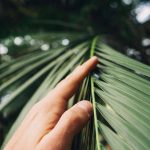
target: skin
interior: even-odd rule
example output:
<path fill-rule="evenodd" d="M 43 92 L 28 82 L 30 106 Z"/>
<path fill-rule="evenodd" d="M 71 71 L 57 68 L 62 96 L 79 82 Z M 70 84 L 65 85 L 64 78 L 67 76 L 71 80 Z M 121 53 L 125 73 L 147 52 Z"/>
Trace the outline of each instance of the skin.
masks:
<path fill-rule="evenodd" d="M 94 56 L 82 65 L 77 67 L 72 73 L 63 80 L 52 90 L 44 97 L 41 101 L 34 105 L 27 115 L 18 129 L 8 143 L 4 149 L 5 150 L 70 150 L 71 148 L 72 140 L 75 135 L 87 124 L 92 114 L 92 105 L 89 101 L 83 100 L 76 104 L 70 109 L 66 110 L 69 98 L 73 95 L 83 80 L 89 73 L 89 72 L 95 68 L 98 62 L 97 58 Z"/>

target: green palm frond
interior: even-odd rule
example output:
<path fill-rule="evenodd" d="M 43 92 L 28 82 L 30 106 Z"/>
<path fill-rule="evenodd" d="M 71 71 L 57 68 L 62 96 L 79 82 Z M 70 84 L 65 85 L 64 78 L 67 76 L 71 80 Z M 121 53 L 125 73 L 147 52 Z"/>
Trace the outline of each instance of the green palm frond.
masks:
<path fill-rule="evenodd" d="M 94 55 L 96 55 L 99 59 L 99 63 L 95 71 L 85 79 L 79 90 L 76 93 L 69 103 L 69 107 L 70 107 L 77 102 L 83 99 L 89 99 L 93 104 L 94 114 L 93 119 L 74 140 L 73 149 L 92 150 L 106 150 L 105 144 L 101 141 L 105 139 L 113 150 L 148 150 L 150 146 L 150 126 L 149 128 L 150 120 L 150 80 L 149 82 L 150 74 L 150 67 L 134 60 L 124 55 L 113 49 L 101 41 L 99 37 L 96 37 L 92 40 L 86 36 L 78 34 L 62 34 L 46 33 L 48 34 L 35 36 L 34 38 L 43 39 L 47 42 L 52 43 L 58 41 L 59 44 L 62 39 L 62 35 L 71 41 L 69 46 L 62 46 L 60 43 L 57 48 L 53 47 L 48 51 L 43 52 L 35 51 L 27 55 L 17 59 L 12 62 L 6 64 L 2 64 L 0 68 L 1 73 L 0 78 L 3 84 L 0 88 L 1 96 L 9 94 L 2 102 L 0 105 L 0 111 L 3 116 L 8 117 L 22 109 L 22 110 L 14 124 L 13 124 L 4 141 L 3 146 L 5 145 L 20 124 L 24 117 L 33 105 L 38 101 L 61 80 L 75 68 L 75 67 Z"/>
<path fill-rule="evenodd" d="M 101 122 L 98 123 L 100 131 L 101 131 L 113 149 L 118 150 L 134 149 L 139 150 L 143 149 L 148 150 L 150 146 L 150 139 L 148 135 L 150 134 L 150 128 L 149 126 L 150 120 L 149 116 L 150 112 L 150 105 L 149 101 L 150 93 L 150 84 L 149 80 L 150 74 L 150 67 L 147 66 L 141 63 L 131 59 L 117 52 L 111 48 L 103 44 L 98 43 L 95 52 L 99 57 L 101 63 L 98 67 L 100 70 L 100 80 L 95 80 L 96 87 L 95 92 L 99 99 L 105 103 L 103 105 L 99 104 L 99 101 L 97 101 L 97 108 L 100 113 L 107 122 L 109 123 L 110 127 Z"/>

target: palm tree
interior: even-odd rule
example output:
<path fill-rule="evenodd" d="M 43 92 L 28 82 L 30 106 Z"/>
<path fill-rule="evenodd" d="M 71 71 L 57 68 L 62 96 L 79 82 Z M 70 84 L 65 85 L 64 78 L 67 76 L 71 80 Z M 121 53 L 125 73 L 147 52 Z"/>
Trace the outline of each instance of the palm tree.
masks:
<path fill-rule="evenodd" d="M 3 63 L 0 67 L 0 77 L 2 84 L 0 88 L 2 100 L 0 107 L 0 112 L 5 119 L 10 118 L 17 114 L 17 119 L 10 122 L 7 126 L 8 129 L 5 130 L 5 139 L 2 147 L 5 145 L 19 125 L 31 107 L 38 101 L 61 80 L 77 66 L 95 54 L 99 59 L 99 63 L 97 67 L 83 82 L 80 88 L 71 99 L 68 105 L 70 107 L 82 99 L 89 99 L 93 104 L 94 113 L 93 118 L 89 124 L 84 128 L 80 134 L 75 137 L 72 148 L 76 150 L 104 150 L 108 149 L 107 142 L 113 150 L 148 150 L 150 146 L 150 117 L 149 119 L 150 111 L 150 104 L 149 100 L 150 94 L 150 67 L 142 63 L 128 57 L 115 50 L 106 43 L 101 36 L 91 36 L 80 33 L 41 33 L 37 34 L 32 34 L 28 41 L 25 37 L 23 43 L 28 45 L 26 54 L 13 60 L 8 63 Z M 11 127 L 9 131 L 8 133 L 9 127 Z"/>

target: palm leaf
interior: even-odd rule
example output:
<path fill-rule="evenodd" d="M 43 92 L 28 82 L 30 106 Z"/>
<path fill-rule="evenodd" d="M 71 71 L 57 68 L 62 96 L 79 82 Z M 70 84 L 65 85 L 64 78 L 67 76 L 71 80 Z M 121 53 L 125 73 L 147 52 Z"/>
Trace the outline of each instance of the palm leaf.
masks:
<path fill-rule="evenodd" d="M 149 67 L 141 63 L 131 59 L 117 52 L 111 48 L 103 44 L 98 43 L 96 49 L 96 54 L 100 57 L 100 61 L 102 63 L 99 68 L 101 72 L 100 76 L 101 80 L 95 80 L 95 84 L 98 86 L 95 89 L 95 94 L 105 103 L 102 105 L 97 103 L 97 108 L 100 113 L 109 124 L 109 126 L 99 121 L 99 128 L 113 149 L 117 150 L 122 149 L 134 149 L 138 150 L 143 149 L 149 149 L 150 145 L 150 139 L 148 135 L 150 134 L 150 130 L 149 126 L 150 120 L 149 116 L 150 110 L 149 100 L 150 92 L 149 94 L 150 89 L 149 87 L 150 83 L 149 81 L 150 69 Z M 118 141 L 123 144 L 117 144 Z"/>
<path fill-rule="evenodd" d="M 149 116 L 150 114 L 150 104 L 149 100 L 150 94 L 150 83 L 149 79 L 150 75 L 150 67 L 134 60 L 124 55 L 113 49 L 101 41 L 99 37 L 96 37 L 92 40 L 86 40 L 88 36 L 83 35 L 84 38 L 78 39 L 79 34 L 68 34 L 68 37 L 71 41 L 69 46 L 63 46 L 59 45 L 59 48 L 53 48 L 49 51 L 45 52 L 34 52 L 29 55 L 23 56 L 22 59 L 18 58 L 12 63 L 3 64 L 0 68 L 3 72 L 0 77 L 3 83 L 0 88 L 1 92 L 1 96 L 5 95 L 8 91 L 12 91 L 7 98 L 0 104 L 0 111 L 5 117 L 9 117 L 12 114 L 17 113 L 20 108 L 23 108 L 17 119 L 11 128 L 6 137 L 2 147 L 5 145 L 20 124 L 24 117 L 34 104 L 38 101 L 73 69 L 87 59 L 95 55 L 100 59 L 95 73 L 91 74 L 87 79 L 85 79 L 82 85 L 70 102 L 68 107 L 70 107 L 77 102 L 83 99 L 89 99 L 93 104 L 94 115 L 92 120 L 82 132 L 74 138 L 73 149 L 92 150 L 102 150 L 106 149 L 105 145 L 102 140 L 106 140 L 113 150 L 139 150 L 143 149 L 148 150 L 150 146 L 150 126 L 149 128 L 150 120 Z M 62 36 L 66 38 L 67 34 L 60 33 L 54 34 L 55 33 L 47 34 L 49 33 L 40 35 L 32 35 L 39 40 L 43 39 L 47 42 L 54 43 L 56 39 L 59 43 L 63 39 Z M 27 92 L 31 89 L 31 86 L 35 84 L 39 79 L 40 82 L 31 95 L 26 99 L 20 100 L 20 95 Z M 15 106 L 19 103 L 21 104 L 17 107 Z M 27 61 L 26 58 L 30 58 Z M 11 90 L 15 87 L 15 90 Z"/>

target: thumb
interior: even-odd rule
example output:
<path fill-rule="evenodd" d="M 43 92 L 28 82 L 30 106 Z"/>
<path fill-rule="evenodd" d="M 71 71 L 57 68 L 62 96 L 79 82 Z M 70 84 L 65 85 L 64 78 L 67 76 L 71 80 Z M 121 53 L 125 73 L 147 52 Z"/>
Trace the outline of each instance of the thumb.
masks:
<path fill-rule="evenodd" d="M 92 114 L 92 104 L 88 101 L 85 100 L 81 101 L 65 112 L 61 117 L 54 129 L 58 136 L 59 135 L 65 139 L 71 139 L 86 125 L 90 118 Z"/>

